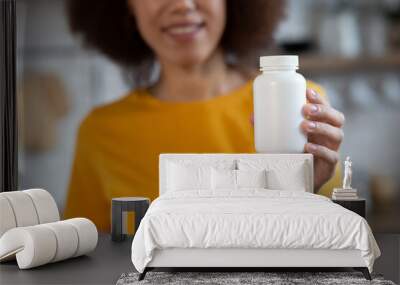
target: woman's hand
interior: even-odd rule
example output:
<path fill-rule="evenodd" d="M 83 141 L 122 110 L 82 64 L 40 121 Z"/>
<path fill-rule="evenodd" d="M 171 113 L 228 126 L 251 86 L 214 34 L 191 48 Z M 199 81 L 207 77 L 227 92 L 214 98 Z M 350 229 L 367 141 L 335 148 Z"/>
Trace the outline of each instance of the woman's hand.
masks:
<path fill-rule="evenodd" d="M 301 125 L 301 129 L 308 136 L 308 142 L 305 146 L 305 151 L 314 155 L 314 188 L 316 193 L 323 184 L 327 182 L 334 174 L 336 164 L 339 160 L 339 156 L 338 151 L 344 136 L 342 128 L 345 120 L 344 114 L 331 107 L 328 101 L 312 89 L 307 89 L 307 95 L 308 103 L 303 108 L 303 114 L 305 118 Z"/>

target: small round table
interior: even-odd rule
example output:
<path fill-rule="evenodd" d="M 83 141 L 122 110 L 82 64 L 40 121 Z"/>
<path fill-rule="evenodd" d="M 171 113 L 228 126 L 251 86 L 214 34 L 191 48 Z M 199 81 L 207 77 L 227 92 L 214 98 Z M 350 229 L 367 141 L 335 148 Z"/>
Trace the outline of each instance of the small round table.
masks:
<path fill-rule="evenodd" d="M 111 236 L 113 241 L 121 241 L 125 240 L 127 234 L 125 228 L 126 230 L 126 216 L 128 212 L 135 212 L 135 233 L 150 204 L 150 199 L 143 197 L 122 197 L 118 198 L 112 198 L 111 229 Z"/>

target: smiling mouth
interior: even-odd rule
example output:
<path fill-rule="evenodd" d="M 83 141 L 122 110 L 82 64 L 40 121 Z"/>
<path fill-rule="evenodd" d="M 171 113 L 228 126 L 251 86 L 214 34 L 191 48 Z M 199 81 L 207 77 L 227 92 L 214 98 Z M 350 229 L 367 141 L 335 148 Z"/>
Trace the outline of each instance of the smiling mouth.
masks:
<path fill-rule="evenodd" d="M 184 24 L 174 25 L 164 29 L 165 32 L 172 36 L 187 36 L 194 35 L 203 28 L 204 28 L 205 24 L 203 21 L 202 23 L 186 24 Z"/>

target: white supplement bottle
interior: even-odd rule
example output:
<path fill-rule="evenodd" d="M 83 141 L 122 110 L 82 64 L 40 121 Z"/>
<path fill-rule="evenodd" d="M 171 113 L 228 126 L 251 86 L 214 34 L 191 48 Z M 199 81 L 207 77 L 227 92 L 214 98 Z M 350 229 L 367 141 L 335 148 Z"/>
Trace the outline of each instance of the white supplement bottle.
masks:
<path fill-rule="evenodd" d="M 300 125 L 303 120 L 302 112 L 302 108 L 306 101 L 306 80 L 302 75 L 296 72 L 299 64 L 298 56 L 264 56 L 260 58 L 260 68 L 262 72 L 254 81 L 253 88 L 255 149 L 260 153 L 302 153 L 307 139 L 300 129 Z"/>

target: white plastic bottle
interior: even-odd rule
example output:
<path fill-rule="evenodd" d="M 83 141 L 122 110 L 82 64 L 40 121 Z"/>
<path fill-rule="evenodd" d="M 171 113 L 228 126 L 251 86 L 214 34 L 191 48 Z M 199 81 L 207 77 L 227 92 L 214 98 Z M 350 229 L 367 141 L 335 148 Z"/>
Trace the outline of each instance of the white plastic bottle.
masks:
<path fill-rule="evenodd" d="M 254 113 L 254 124 L 255 146 L 257 152 L 262 153 L 302 153 L 307 140 L 300 128 L 300 124 L 304 119 L 301 111 L 303 106 L 306 102 L 306 80 L 302 75 L 296 72 L 299 63 L 298 56 L 265 56 L 260 58 L 260 68 L 262 72 L 254 81 L 253 89 Z"/>

